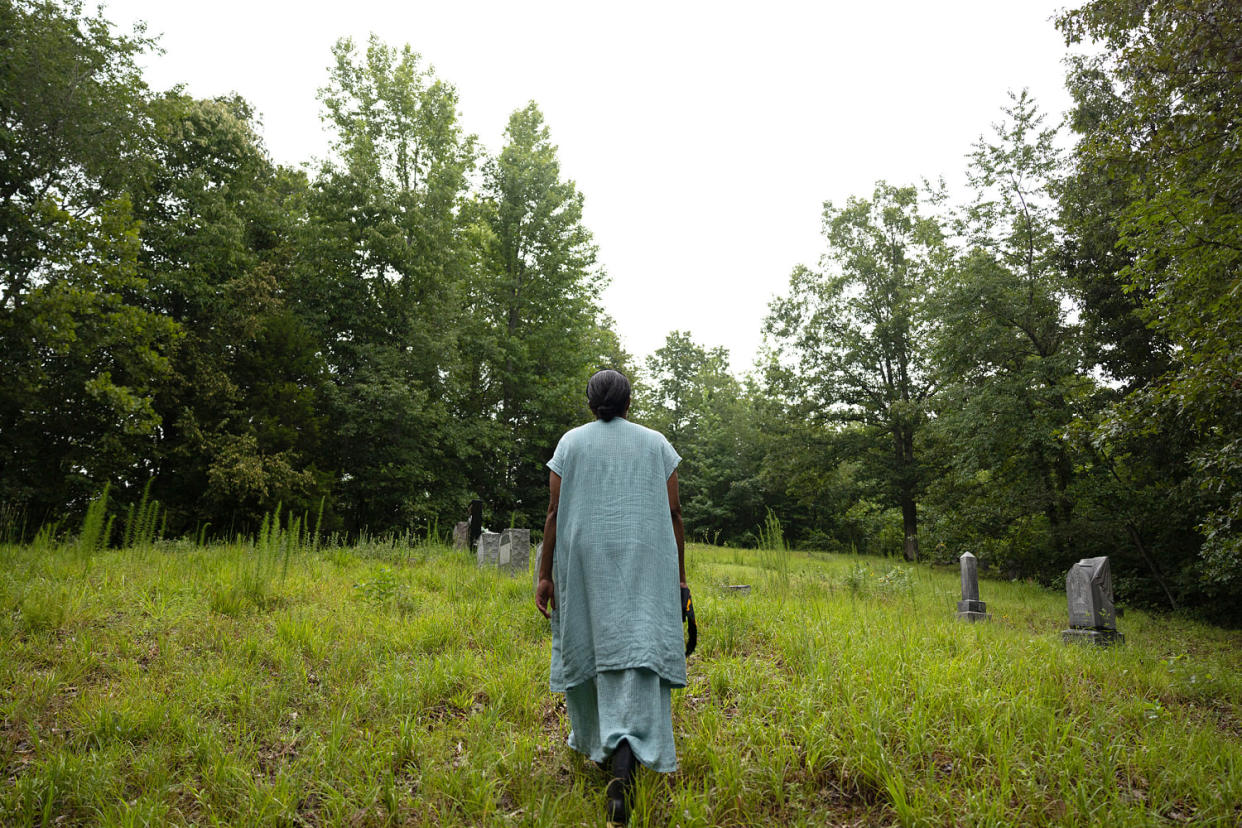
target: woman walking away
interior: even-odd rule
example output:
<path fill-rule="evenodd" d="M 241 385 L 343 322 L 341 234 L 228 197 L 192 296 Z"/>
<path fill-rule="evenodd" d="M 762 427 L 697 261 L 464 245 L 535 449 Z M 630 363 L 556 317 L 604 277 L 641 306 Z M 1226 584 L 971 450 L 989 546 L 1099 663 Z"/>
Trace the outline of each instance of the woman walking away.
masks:
<path fill-rule="evenodd" d="M 608 824 L 627 825 L 637 762 L 657 772 L 673 772 L 677 765 L 671 719 L 671 688 L 686 686 L 686 671 L 681 622 L 681 596 L 685 594 L 684 541 L 676 469 L 681 458 L 661 434 L 626 420 L 631 396 L 629 380 L 613 369 L 593 374 L 587 386 L 588 405 L 598 419 L 564 434 L 549 462 L 550 497 L 535 604 L 550 619 L 553 635 L 550 676 L 551 691 L 565 693 L 571 728 L 568 745 L 611 769 L 606 806 Z"/>

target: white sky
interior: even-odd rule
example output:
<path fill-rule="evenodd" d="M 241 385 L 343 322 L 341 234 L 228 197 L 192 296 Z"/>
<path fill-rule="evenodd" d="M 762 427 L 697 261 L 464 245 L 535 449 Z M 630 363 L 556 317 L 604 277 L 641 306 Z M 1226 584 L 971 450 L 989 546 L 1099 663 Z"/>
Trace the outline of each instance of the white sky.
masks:
<path fill-rule="evenodd" d="M 1049 19 L 1063 4 L 1038 0 L 913 0 L 905 2 L 552 2 L 442 2 L 355 0 L 344 2 L 113 0 L 105 5 L 106 16 L 124 29 L 143 18 L 166 52 L 145 60 L 147 81 L 157 90 L 182 82 L 195 97 L 240 92 L 261 114 L 266 145 L 276 161 L 296 165 L 328 151 L 315 91 L 326 82 L 332 42 L 346 35 L 363 45 L 372 31 L 394 47 L 408 43 L 458 89 L 463 125 L 497 153 L 509 113 L 532 99 L 543 109 L 564 170 L 586 196 L 585 216 L 612 282 L 603 299 L 628 350 L 640 359 L 661 345 L 669 330 L 689 330 L 698 344 L 729 348 L 735 373 L 751 367 L 769 299 L 784 291 L 793 265 L 816 262 L 825 247 L 819 232 L 822 203 L 870 193 L 877 178 L 902 185 L 940 176 L 959 183 L 969 146 L 998 119 L 1008 91 L 1028 87 L 1054 122 L 1068 106 L 1061 61 L 1065 46 Z"/>

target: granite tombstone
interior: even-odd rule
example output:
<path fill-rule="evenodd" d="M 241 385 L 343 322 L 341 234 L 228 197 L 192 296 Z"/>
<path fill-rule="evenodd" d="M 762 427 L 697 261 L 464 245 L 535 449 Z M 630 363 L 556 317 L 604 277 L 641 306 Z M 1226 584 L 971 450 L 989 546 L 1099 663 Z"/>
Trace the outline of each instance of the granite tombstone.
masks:
<path fill-rule="evenodd" d="M 978 580 L 978 564 L 976 556 L 968 551 L 960 555 L 961 590 L 962 596 L 957 605 L 957 619 L 969 621 L 990 620 L 991 616 L 986 610 L 986 603 L 980 600 Z"/>
<path fill-rule="evenodd" d="M 510 528 L 503 530 L 500 534 L 498 559 L 497 563 L 500 570 L 508 574 L 525 573 L 529 566 L 530 530 L 525 528 Z"/>
<path fill-rule="evenodd" d="M 1116 616 L 1108 556 L 1080 560 L 1067 573 L 1066 586 L 1070 628 L 1064 631 L 1062 637 L 1065 642 L 1079 642 L 1106 645 L 1124 642 L 1124 636 L 1116 630 Z"/>
<path fill-rule="evenodd" d="M 480 533 L 477 549 L 477 567 L 494 567 L 498 565 L 500 554 L 500 533 L 484 531 Z"/>

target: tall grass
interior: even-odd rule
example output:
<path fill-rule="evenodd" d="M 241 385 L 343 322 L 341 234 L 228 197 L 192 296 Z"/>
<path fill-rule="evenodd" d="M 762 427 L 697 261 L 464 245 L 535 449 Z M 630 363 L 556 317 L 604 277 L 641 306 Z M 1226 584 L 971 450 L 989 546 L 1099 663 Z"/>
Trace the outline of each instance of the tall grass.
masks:
<path fill-rule="evenodd" d="M 88 566 L 95 553 L 107 546 L 111 538 L 114 518 L 107 513 L 110 485 L 106 483 L 99 496 L 92 500 L 88 506 L 77 538 L 76 549 L 79 559 L 85 561 Z"/>
<path fill-rule="evenodd" d="M 226 547 L 232 552 L 232 567 L 220 567 L 209 597 L 209 604 L 214 611 L 237 617 L 249 610 L 266 610 L 281 602 L 276 585 L 287 578 L 292 560 L 298 555 L 313 554 L 319 547 L 318 533 L 322 512 L 322 500 L 316 521 L 316 530 L 309 529 L 306 515 L 285 515 L 282 522 L 283 504 L 278 503 L 274 510 L 264 515 L 258 533 L 251 539 L 238 541 Z"/>
<path fill-rule="evenodd" d="M 160 521 L 161 506 L 158 500 L 150 498 L 150 491 L 154 478 L 148 478 L 138 504 L 131 503 L 126 512 L 124 535 L 122 541 L 123 548 L 144 548 L 153 545 L 157 539 L 162 539 L 166 525 L 166 513 L 163 517 L 164 522 Z"/>
<path fill-rule="evenodd" d="M 769 508 L 766 513 L 765 523 L 758 531 L 759 538 L 758 547 L 760 566 L 768 573 L 770 583 L 782 586 L 788 586 L 789 582 L 791 550 L 784 537 L 783 531 L 778 516 Z"/>
<path fill-rule="evenodd" d="M 549 626 L 532 608 L 529 577 L 506 578 L 443 546 L 394 547 L 392 538 L 372 552 L 326 543 L 316 552 L 306 521 L 274 511 L 256 536 L 227 543 L 164 542 L 142 556 L 100 546 L 85 578 L 77 564 L 77 540 L 3 549 L 0 597 L 0 825 L 599 825 L 605 777 L 564 745 L 568 727 L 562 697 L 548 692 Z M 956 623 L 957 575 L 830 555 L 784 551 L 786 585 L 765 576 L 778 571 L 728 549 L 692 545 L 686 554 L 700 625 L 699 651 L 688 662 L 689 685 L 672 696 L 680 770 L 669 777 L 640 773 L 634 825 L 796 825 L 1238 825 L 1242 799 L 1242 636 L 1177 617 L 1128 612 L 1122 622 L 1127 644 L 1108 650 L 1062 645 L 1065 594 L 1018 583 L 983 581 L 992 624 Z M 240 591 L 240 609 L 213 605 L 212 591 L 261 560 L 267 582 L 256 603 Z M 706 585 L 740 581 L 755 584 L 746 600 Z"/>

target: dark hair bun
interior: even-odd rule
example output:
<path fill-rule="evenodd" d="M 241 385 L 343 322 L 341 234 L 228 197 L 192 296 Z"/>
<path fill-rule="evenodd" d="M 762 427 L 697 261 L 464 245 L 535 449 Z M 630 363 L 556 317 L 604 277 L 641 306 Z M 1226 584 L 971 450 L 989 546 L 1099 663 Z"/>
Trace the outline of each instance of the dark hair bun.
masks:
<path fill-rule="evenodd" d="M 618 371 L 606 369 L 595 373 L 588 382 L 587 393 L 589 407 L 598 419 L 608 422 L 625 413 L 630 403 L 631 387 L 627 378 Z"/>

